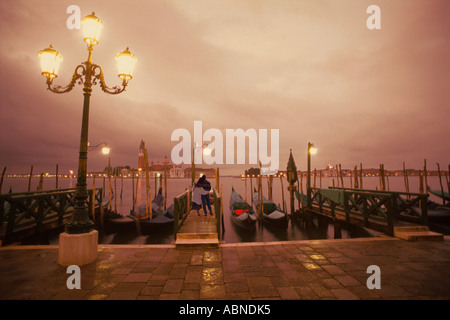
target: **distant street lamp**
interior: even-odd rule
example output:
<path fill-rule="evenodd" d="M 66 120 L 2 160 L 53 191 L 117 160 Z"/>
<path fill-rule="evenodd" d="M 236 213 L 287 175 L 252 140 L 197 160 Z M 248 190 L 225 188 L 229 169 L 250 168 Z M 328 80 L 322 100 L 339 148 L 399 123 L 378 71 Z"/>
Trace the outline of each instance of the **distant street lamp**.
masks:
<path fill-rule="evenodd" d="M 192 186 L 195 182 L 195 153 L 196 149 L 201 149 L 203 152 L 203 154 L 208 156 L 211 155 L 212 150 L 209 148 L 208 147 L 208 143 L 204 143 L 201 147 L 196 145 L 198 144 L 196 142 L 194 149 L 193 147 L 192 156 L 192 174 L 191 172 L 192 178 Z"/>
<path fill-rule="evenodd" d="M 99 146 L 103 145 L 101 151 L 103 155 L 109 155 L 110 151 L 110 146 L 109 148 L 106 142 L 100 142 L 102 143 L 95 145 L 97 146 L 89 146 L 89 143 L 88 146 L 88 151 L 92 151 L 98 148 Z"/>
<path fill-rule="evenodd" d="M 311 195 L 311 176 L 310 178 L 311 172 L 311 154 L 315 154 L 317 153 L 317 149 L 313 144 L 309 142 L 308 144 L 307 155 L 307 205 L 308 209 L 311 209 L 312 202 Z"/>
<path fill-rule="evenodd" d="M 136 61 L 135 56 L 131 54 L 128 48 L 116 55 L 118 70 L 118 76 L 122 81 L 122 87 L 116 86 L 109 88 L 105 83 L 103 70 L 99 65 L 92 63 L 91 55 L 94 47 L 98 42 L 103 26 L 102 22 L 92 13 L 81 20 L 83 39 L 87 43 L 88 56 L 87 60 L 76 67 L 71 80 L 67 86 L 52 86 L 53 80 L 57 77 L 60 64 L 63 58 L 52 46 L 39 52 L 42 73 L 47 79 L 47 85 L 49 90 L 55 93 L 65 93 L 71 91 L 74 87 L 76 83 L 80 84 L 84 84 L 83 89 L 84 100 L 80 144 L 78 170 L 74 209 L 71 221 L 66 226 L 66 232 L 70 234 L 77 234 L 88 233 L 93 230 L 93 223 L 89 217 L 87 200 L 88 196 L 86 181 L 87 165 L 88 139 L 89 106 L 92 89 L 92 85 L 99 83 L 101 88 L 105 93 L 112 94 L 118 94 L 124 91 L 132 75 Z"/>

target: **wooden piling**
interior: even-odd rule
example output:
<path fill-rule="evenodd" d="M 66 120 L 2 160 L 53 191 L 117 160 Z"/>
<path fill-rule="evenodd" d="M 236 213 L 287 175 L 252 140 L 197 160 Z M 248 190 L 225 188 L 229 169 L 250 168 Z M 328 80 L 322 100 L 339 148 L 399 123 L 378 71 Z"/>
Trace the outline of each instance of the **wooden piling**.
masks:
<path fill-rule="evenodd" d="M 139 180 L 140 176 L 139 171 L 136 178 L 135 196 L 135 203 L 137 203 L 138 195 Z"/>
<path fill-rule="evenodd" d="M 135 211 L 134 212 L 136 213 L 135 218 L 136 229 L 138 234 L 142 234 L 142 232 L 140 224 L 139 210 Z M 133 188 L 135 192 L 134 197 L 133 209 L 134 208 L 137 201 L 138 187 L 139 177 L 139 173 L 138 173 L 136 181 L 136 186 L 137 187 Z"/>
<path fill-rule="evenodd" d="M 153 214 L 152 210 L 151 197 L 151 191 L 149 177 L 149 171 L 148 154 L 147 149 L 144 145 L 144 157 L 145 161 L 146 179 L 146 190 L 145 194 L 146 198 L 146 219 L 152 219 L 152 214 Z"/>
<path fill-rule="evenodd" d="M 442 177 L 439 163 L 436 163 L 438 168 L 438 172 L 440 185 L 441 193 L 442 195 L 443 205 L 445 205 L 445 200 L 443 196 L 444 195 L 444 191 L 442 181 Z"/>
<path fill-rule="evenodd" d="M 421 170 L 419 170 L 419 193 L 424 194 L 424 180 L 423 171 Z M 419 208 L 422 208 L 423 206 L 422 200 L 420 200 L 419 203 Z"/>
<path fill-rule="evenodd" d="M 0 182 L 0 195 L 1 193 L 2 187 L 4 179 L 5 174 L 7 167 L 5 166 L 2 172 L 2 174 Z"/>
<path fill-rule="evenodd" d="M 282 193 L 282 202 L 283 212 L 286 212 L 285 205 L 284 189 L 282 176 L 284 175 L 282 174 L 280 174 L 281 189 Z"/>
<path fill-rule="evenodd" d="M 216 190 L 219 190 L 220 186 L 220 175 L 219 168 L 216 168 L 215 175 L 215 181 L 216 179 L 215 184 Z"/>
<path fill-rule="evenodd" d="M 245 171 L 244 178 L 245 191 L 245 195 L 244 199 L 246 203 L 247 201 L 247 174 Z"/>
<path fill-rule="evenodd" d="M 43 183 L 44 173 L 41 173 L 39 176 L 39 183 L 37 189 L 37 191 L 42 191 L 43 189 Z"/>
<path fill-rule="evenodd" d="M 93 222 L 95 225 L 95 175 L 94 175 L 92 187 L 92 193 L 91 210 Z M 100 208 L 102 206 L 101 202 L 100 204 Z"/>
<path fill-rule="evenodd" d="M 379 182 L 380 190 L 383 190 L 381 177 L 382 173 L 381 170 L 381 163 L 379 166 L 379 170 L 378 174 Z"/>
<path fill-rule="evenodd" d="M 448 170 L 448 176 L 446 173 L 446 179 L 448 191 L 449 195 L 450 193 L 450 165 L 449 163 Z"/>
<path fill-rule="evenodd" d="M 317 171 L 315 167 L 314 172 L 314 176 L 313 187 L 316 188 L 316 181 Z"/>
<path fill-rule="evenodd" d="M 56 164 L 56 172 L 55 176 L 56 180 L 55 184 L 56 182 L 55 189 L 58 189 L 58 164 Z"/>
<path fill-rule="evenodd" d="M 300 204 L 301 204 L 300 208 L 303 208 L 303 174 L 301 170 L 300 172 L 300 180 L 299 184 L 300 183 L 299 187 L 300 199 Z"/>
<path fill-rule="evenodd" d="M 390 186 L 389 173 L 387 173 L 386 176 L 387 186 L 387 190 L 390 191 Z"/>
<path fill-rule="evenodd" d="M 155 197 L 156 195 L 159 191 L 160 188 L 162 191 L 163 185 L 162 174 L 159 174 L 158 172 L 157 182 L 158 180 L 157 186 L 155 190 Z"/>
<path fill-rule="evenodd" d="M 100 222 L 100 229 L 103 233 L 104 231 L 104 207 L 102 202 L 100 202 L 99 206 Z M 95 180 L 95 175 L 94 177 L 94 182 Z"/>
<path fill-rule="evenodd" d="M 403 162 L 403 172 L 404 178 L 405 190 L 408 194 L 409 192 L 409 184 L 408 175 L 406 167 L 405 162 Z M 408 197 L 409 199 L 409 196 Z"/>
<path fill-rule="evenodd" d="M 419 193 L 423 194 L 424 192 L 425 194 L 424 189 L 424 182 L 423 171 L 421 170 L 419 170 Z"/>
<path fill-rule="evenodd" d="M 273 199 L 273 175 L 269 175 L 267 176 L 268 182 L 268 196 L 270 201 L 274 200 Z"/>
<path fill-rule="evenodd" d="M 121 174 L 121 187 L 120 198 L 122 201 L 123 187 L 123 183 L 124 179 L 123 178 L 123 174 Z"/>
<path fill-rule="evenodd" d="M 108 157 L 108 179 L 110 195 L 110 210 L 112 210 L 113 193 L 112 189 L 111 176 L 111 170 L 110 157 Z"/>
<path fill-rule="evenodd" d="M 132 169 L 132 209 L 134 213 L 135 207 L 135 186 L 134 181 L 135 175 L 135 171 L 136 170 Z"/>
<path fill-rule="evenodd" d="M 186 197 L 187 195 L 186 200 L 187 214 L 189 214 L 191 210 L 191 188 L 193 188 L 193 186 L 189 186 L 187 190 Z"/>
<path fill-rule="evenodd" d="M 250 175 L 250 192 L 251 198 L 250 196 L 251 202 L 252 207 L 254 203 L 253 197 L 254 199 L 253 194 L 253 187 L 252 185 L 253 175 Z"/>
<path fill-rule="evenodd" d="M 386 186 L 385 175 L 384 164 L 380 164 L 380 188 L 382 191 L 386 191 Z"/>
<path fill-rule="evenodd" d="M 297 180 L 297 184 L 298 194 L 301 196 L 297 199 L 298 205 L 299 210 L 302 209 L 302 199 L 300 185 L 300 179 Z"/>
<path fill-rule="evenodd" d="M 224 185 L 220 184 L 220 197 L 223 201 L 223 186 Z M 225 206 L 221 205 L 220 212 L 223 218 L 223 207 Z"/>
<path fill-rule="evenodd" d="M 165 171 L 164 178 L 164 210 L 166 210 L 167 200 L 167 164 L 165 163 L 164 167 Z"/>
<path fill-rule="evenodd" d="M 260 169 L 258 177 L 258 182 L 259 200 L 260 215 L 262 218 L 263 208 L 263 195 L 262 180 L 262 176 L 261 172 L 262 166 L 261 162 L 259 162 L 259 167 Z"/>
<path fill-rule="evenodd" d="M 33 165 L 31 165 L 30 174 L 29 173 L 28 188 L 28 192 L 32 191 L 31 190 L 31 180 L 33 172 Z"/>
<path fill-rule="evenodd" d="M 222 238 L 225 232 L 225 228 L 223 208 L 224 208 L 223 203 L 223 186 L 221 183 L 220 188 L 220 198 L 221 196 L 220 206 L 221 210 L 220 211 L 221 216 L 222 234 Z"/>
<path fill-rule="evenodd" d="M 363 172 L 362 163 L 360 163 L 360 179 L 359 188 L 362 189 L 363 189 Z"/>
<path fill-rule="evenodd" d="M 158 179 L 157 174 L 155 171 L 154 178 L 154 197 L 156 197 L 158 188 Z"/>
<path fill-rule="evenodd" d="M 118 194 L 117 193 L 117 181 L 116 174 L 114 174 L 114 195 Z M 117 212 L 117 198 L 118 197 L 114 196 L 114 212 L 118 213 Z"/>
<path fill-rule="evenodd" d="M 426 159 L 424 159 L 424 180 L 425 186 L 424 184 L 425 193 L 428 194 L 428 184 L 427 179 L 428 175 Z"/>

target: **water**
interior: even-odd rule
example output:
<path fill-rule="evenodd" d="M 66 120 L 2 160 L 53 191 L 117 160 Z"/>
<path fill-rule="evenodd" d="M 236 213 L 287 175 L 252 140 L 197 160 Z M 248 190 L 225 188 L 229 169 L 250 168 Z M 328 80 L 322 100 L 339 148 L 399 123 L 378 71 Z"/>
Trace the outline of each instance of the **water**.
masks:
<path fill-rule="evenodd" d="M 244 179 L 235 177 L 220 177 L 220 183 L 223 189 L 224 223 L 225 231 L 222 238 L 226 243 L 279 241 L 292 240 L 323 239 L 334 238 L 334 227 L 330 223 L 326 229 L 306 229 L 291 220 L 287 229 L 281 230 L 271 229 L 259 224 L 254 232 L 243 231 L 231 224 L 229 202 L 232 187 L 245 198 L 245 184 Z M 143 237 L 136 232 L 129 232 L 117 234 L 103 235 L 99 238 L 99 243 L 106 244 L 170 244 L 174 239 L 172 232 L 162 232 Z M 132 204 L 132 179 L 123 179 L 123 188 L 122 181 L 119 177 L 117 180 L 111 179 L 111 188 L 117 195 L 117 200 L 112 202 L 112 209 L 125 216 L 129 214 Z M 167 179 L 167 207 L 173 203 L 173 198 L 185 191 L 192 181 L 189 177 L 182 179 Z M 8 192 L 10 188 L 15 192 L 23 192 L 28 190 L 28 178 L 13 178 L 5 177 L 1 192 Z M 405 191 L 404 177 L 389 177 L 389 190 L 394 191 Z M 282 196 L 280 178 L 275 178 L 273 182 L 273 202 L 282 205 Z M 145 179 L 140 178 L 136 183 L 138 188 L 137 199 L 137 205 L 145 203 Z M 379 177 L 363 177 L 364 189 L 380 189 Z M 59 178 L 59 188 L 75 188 L 76 178 Z M 409 192 L 419 192 L 419 176 L 409 176 Z M 95 184 L 96 188 L 101 188 L 105 182 L 105 196 L 108 197 L 110 187 L 108 179 L 102 179 L 96 178 Z M 316 186 L 325 188 L 333 184 L 332 178 L 322 178 L 321 182 L 317 177 Z M 429 187 L 440 190 L 439 177 L 432 176 L 428 178 Z M 43 189 L 55 189 L 55 178 L 44 178 Z M 60 230 L 49 233 L 49 244 L 57 244 Z M 289 207 L 289 196 L 286 179 L 283 180 L 285 202 Z M 351 234 L 352 237 L 370 236 L 371 235 L 361 228 L 357 234 Z M 31 190 L 36 190 L 39 183 L 39 178 L 32 178 L 31 185 Z M 250 179 L 247 179 L 247 201 L 251 203 L 250 184 Z M 267 198 L 267 179 L 263 178 L 263 195 Z M 150 181 L 152 195 L 156 189 L 155 180 Z M 344 181 L 344 187 L 350 187 L 350 178 L 346 177 Z M 350 237 L 348 232 L 343 227 L 342 232 L 342 238 Z M 93 178 L 87 178 L 88 187 L 92 188 Z M 430 200 L 438 202 L 441 200 L 430 194 Z M 306 189 L 306 180 L 303 178 L 303 193 Z M 214 187 L 216 179 L 208 179 Z M 253 188 L 258 182 L 253 178 Z M 314 187 L 314 178 L 310 181 Z M 296 209 L 299 203 L 295 199 Z"/>

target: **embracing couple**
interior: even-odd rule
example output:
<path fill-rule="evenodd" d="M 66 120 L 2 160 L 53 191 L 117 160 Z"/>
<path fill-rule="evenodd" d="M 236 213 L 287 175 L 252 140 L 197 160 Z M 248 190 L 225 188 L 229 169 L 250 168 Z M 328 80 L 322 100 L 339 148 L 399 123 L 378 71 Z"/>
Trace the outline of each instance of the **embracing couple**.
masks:
<path fill-rule="evenodd" d="M 211 186 L 210 182 L 206 180 L 206 176 L 202 175 L 198 181 L 194 184 L 192 204 L 192 209 L 197 210 L 197 216 L 201 215 L 199 211 L 202 205 L 205 217 L 207 213 L 206 207 L 207 209 L 208 207 L 210 215 L 213 215 L 211 208 L 210 199 L 210 195 Z"/>

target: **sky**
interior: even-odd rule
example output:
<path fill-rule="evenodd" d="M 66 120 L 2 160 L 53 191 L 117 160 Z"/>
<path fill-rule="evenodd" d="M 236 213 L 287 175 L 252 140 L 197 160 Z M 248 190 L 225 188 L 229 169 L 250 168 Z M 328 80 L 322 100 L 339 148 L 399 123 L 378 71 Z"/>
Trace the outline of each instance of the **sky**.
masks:
<path fill-rule="evenodd" d="M 430 170 L 438 163 L 446 169 L 450 161 L 450 18 L 450 0 L 226 0 L 110 1 L 0 0 L 0 71 L 0 167 L 7 167 L 7 173 L 28 172 L 32 164 L 36 172 L 54 172 L 57 163 L 60 173 L 77 169 L 83 99 L 82 86 L 78 85 L 69 93 L 55 94 L 47 90 L 45 79 L 40 73 L 38 52 L 52 44 L 64 58 L 55 85 L 67 85 L 76 66 L 87 59 L 87 51 L 80 30 L 68 30 L 66 22 L 70 15 L 66 11 L 69 5 L 79 5 L 82 17 L 94 11 L 104 25 L 99 44 L 94 47 L 93 62 L 102 66 L 108 87 L 119 85 L 114 56 L 128 46 L 137 59 L 134 75 L 125 92 L 118 95 L 104 94 L 98 85 L 94 86 L 90 102 L 89 143 L 93 145 L 106 141 L 111 148 L 111 165 L 137 167 L 140 141 L 145 141 L 150 161 L 158 161 L 171 153 L 177 143 L 170 139 L 175 129 L 186 129 L 193 134 L 194 121 L 202 121 L 203 131 L 213 128 L 225 133 L 226 129 L 279 129 L 279 168 L 285 170 L 291 148 L 298 169 L 306 170 L 306 149 L 309 141 L 319 149 L 312 159 L 312 168 L 323 169 L 329 164 L 342 164 L 342 168 L 351 168 L 362 163 L 364 168 L 376 168 L 383 163 L 386 169 L 401 169 L 404 161 L 408 168 L 421 168 L 426 158 Z M 88 154 L 88 171 L 102 170 L 109 160 L 96 149 Z M 366 21 L 372 14 L 365 12 L 370 5 L 380 6 L 381 29 L 368 30 Z M 236 174 L 255 164 L 239 165 L 230 164 L 216 165 L 223 174 Z"/>

